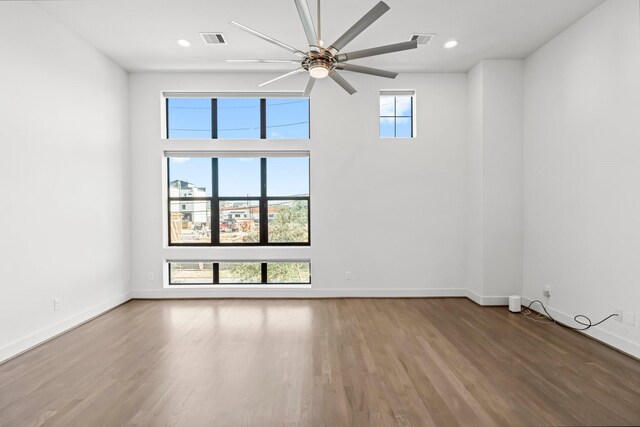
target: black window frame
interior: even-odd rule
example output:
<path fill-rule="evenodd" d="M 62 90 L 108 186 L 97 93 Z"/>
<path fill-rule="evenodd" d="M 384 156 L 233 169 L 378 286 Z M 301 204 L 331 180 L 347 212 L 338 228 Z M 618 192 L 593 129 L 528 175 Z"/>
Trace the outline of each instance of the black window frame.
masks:
<path fill-rule="evenodd" d="M 282 138 L 267 138 L 267 131 L 268 127 L 267 124 L 268 119 L 267 114 L 267 99 L 285 99 L 287 98 L 270 98 L 264 97 L 246 98 L 249 99 L 256 99 L 260 100 L 260 138 L 219 138 L 218 119 L 218 99 L 231 99 L 235 97 L 229 97 L 227 98 L 211 98 L 211 137 L 208 139 L 219 140 L 217 139 L 226 140 L 244 139 L 251 140 L 264 140 L 268 139 L 275 140 L 279 140 Z M 308 140 L 311 138 L 311 102 L 309 98 L 301 97 L 286 97 L 289 99 L 304 99 L 308 101 L 307 116 L 307 138 L 284 138 L 284 140 L 293 140 L 297 139 Z M 176 99 L 176 97 L 167 96 L 165 99 L 165 135 L 167 140 L 171 140 L 169 127 L 170 121 L 170 107 L 169 105 L 170 99 Z M 190 139 L 188 138 L 175 138 L 178 139 Z M 197 138 L 200 139 L 208 140 L 205 138 Z"/>
<path fill-rule="evenodd" d="M 261 196 L 219 196 L 218 157 L 211 157 L 211 173 L 212 185 L 211 196 L 203 197 L 171 197 L 170 193 L 171 189 L 170 156 L 166 156 L 167 176 L 167 242 L 170 247 L 241 247 L 268 246 L 311 246 L 311 213 L 310 192 L 305 196 L 268 196 L 267 183 L 267 157 L 255 157 L 260 159 L 260 182 Z M 198 243 L 176 243 L 171 241 L 171 204 L 176 202 L 180 203 L 189 201 L 193 202 L 200 201 L 206 201 L 210 202 L 211 230 L 210 242 Z M 244 243 L 220 243 L 220 203 L 225 201 L 258 201 L 259 213 L 259 241 Z M 269 224 L 268 209 L 269 201 L 295 201 L 298 200 L 307 201 L 307 242 L 268 242 L 268 228 Z M 310 183 L 310 175 L 311 169 L 309 156 L 299 156 L 307 159 L 309 166 L 308 170 L 309 176 L 308 182 Z"/>
<path fill-rule="evenodd" d="M 310 260 L 284 260 L 274 261 L 252 260 L 183 260 L 166 261 L 168 274 L 168 285 L 177 287 L 221 285 L 224 286 L 244 286 L 267 285 L 310 285 L 312 281 L 312 268 Z M 211 284 L 207 282 L 195 283 L 172 283 L 171 272 L 171 263 L 195 263 L 212 264 L 213 275 Z M 220 283 L 220 263 L 259 263 L 261 266 L 261 281 L 248 283 Z M 300 263 L 307 264 L 309 269 L 309 282 L 268 282 L 268 273 L 267 275 L 268 264 L 277 264 L 280 263 Z"/>
<path fill-rule="evenodd" d="M 385 137 L 380 134 L 380 127 L 379 130 L 379 134 L 380 138 L 387 139 L 395 138 L 400 139 L 410 139 L 414 138 L 414 100 L 415 94 L 411 94 L 401 95 L 399 96 L 409 96 L 411 101 L 411 109 L 410 107 L 411 115 L 409 116 L 401 116 L 397 115 L 396 106 L 397 102 L 396 99 L 399 95 L 389 94 L 385 94 L 384 92 L 380 92 L 380 97 L 393 97 L 394 110 L 394 114 L 390 116 L 388 115 L 379 115 L 379 119 L 386 118 L 394 118 L 394 137 Z M 409 118 L 411 122 L 411 135 L 408 137 L 397 137 L 397 118 Z"/>

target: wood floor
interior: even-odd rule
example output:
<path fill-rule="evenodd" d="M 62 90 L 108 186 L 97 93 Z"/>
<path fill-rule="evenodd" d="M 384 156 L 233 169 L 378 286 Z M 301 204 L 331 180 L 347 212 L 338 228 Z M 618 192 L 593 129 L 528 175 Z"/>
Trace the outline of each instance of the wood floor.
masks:
<path fill-rule="evenodd" d="M 640 363 L 585 337 L 555 325 L 540 324 L 508 312 L 507 308 L 482 308 L 465 299 L 340 299 L 332 300 L 195 300 L 133 301 L 11 361 L 0 366 L 0 426 L 245 426 L 338 426 L 623 425 L 640 425 Z"/>

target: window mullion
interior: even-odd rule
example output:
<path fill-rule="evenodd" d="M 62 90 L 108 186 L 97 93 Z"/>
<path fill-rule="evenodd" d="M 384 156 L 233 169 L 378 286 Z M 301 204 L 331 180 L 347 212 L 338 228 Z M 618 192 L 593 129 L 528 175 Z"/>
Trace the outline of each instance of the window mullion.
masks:
<path fill-rule="evenodd" d="M 398 119 L 397 110 L 397 97 L 394 96 L 394 138 L 397 138 L 397 117 Z"/>
<path fill-rule="evenodd" d="M 165 98 L 165 112 L 166 138 L 169 139 L 170 139 L 169 132 L 169 98 Z"/>
<path fill-rule="evenodd" d="M 218 139 L 218 125 L 217 104 L 217 99 L 212 97 L 211 102 L 211 117 L 212 139 Z"/>
<path fill-rule="evenodd" d="M 213 284 L 219 284 L 220 282 L 220 272 L 219 263 L 215 262 L 217 263 L 213 263 Z"/>
<path fill-rule="evenodd" d="M 268 242 L 268 212 L 267 189 L 267 158 L 261 158 L 261 194 L 259 206 L 260 218 L 259 222 L 260 224 L 260 244 L 265 246 Z"/>
<path fill-rule="evenodd" d="M 266 118 L 266 99 L 261 97 L 260 102 L 260 139 L 266 139 L 267 135 Z"/>
<path fill-rule="evenodd" d="M 410 119 L 411 131 L 411 138 L 413 138 L 414 137 L 413 132 L 414 127 L 413 126 L 413 115 L 414 117 L 413 103 L 414 99 L 412 95 L 410 98 L 411 103 L 410 106 L 411 110 L 410 108 L 411 116 L 410 114 L 411 121 Z"/>
<path fill-rule="evenodd" d="M 171 235 L 171 194 L 170 175 L 170 158 L 166 158 L 167 169 L 166 167 L 167 175 L 167 190 L 168 194 L 167 201 L 167 236 L 168 240 L 167 241 L 170 246 L 172 244 Z M 168 131 L 168 124 L 167 126 L 167 133 Z M 168 103 L 167 106 L 168 109 Z"/>
<path fill-rule="evenodd" d="M 211 209 L 211 216 L 210 220 L 211 228 L 211 245 L 220 245 L 220 214 L 219 210 L 220 206 L 219 204 L 218 171 L 218 158 L 212 158 L 212 186 Z"/>

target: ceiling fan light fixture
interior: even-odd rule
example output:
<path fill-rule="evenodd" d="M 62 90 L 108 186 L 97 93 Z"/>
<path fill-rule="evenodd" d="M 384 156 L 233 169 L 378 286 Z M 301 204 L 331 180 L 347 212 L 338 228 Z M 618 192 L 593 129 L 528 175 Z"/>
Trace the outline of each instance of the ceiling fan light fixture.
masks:
<path fill-rule="evenodd" d="M 321 64 L 316 64 L 311 66 L 309 70 L 311 77 L 318 79 L 324 78 L 328 76 L 329 74 L 329 70 L 325 65 Z"/>

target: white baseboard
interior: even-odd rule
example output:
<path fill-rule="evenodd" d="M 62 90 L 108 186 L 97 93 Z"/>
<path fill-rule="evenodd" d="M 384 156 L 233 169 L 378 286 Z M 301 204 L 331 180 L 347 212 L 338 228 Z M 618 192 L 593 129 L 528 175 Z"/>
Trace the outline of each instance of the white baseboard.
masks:
<path fill-rule="evenodd" d="M 109 300 L 63 320 L 26 337 L 20 339 L 0 348 L 0 364 L 37 346 L 82 324 L 87 322 L 109 310 L 131 299 L 131 293 L 130 291 Z"/>
<path fill-rule="evenodd" d="M 608 331 L 604 330 L 599 326 L 595 326 L 586 331 L 580 331 L 580 332 L 605 344 L 612 347 L 637 359 L 640 359 L 640 344 L 631 341 L 625 338 Z M 575 326 L 575 323 L 572 316 L 545 305 L 546 308 L 550 315 L 557 321 L 566 325 Z M 536 299 L 523 296 L 522 299 L 522 305 L 526 306 Z M 531 308 L 537 311 L 541 310 L 540 306 L 537 304 Z"/>
<path fill-rule="evenodd" d="M 230 289 L 133 289 L 132 294 L 132 299 L 163 299 L 186 298 L 401 298 L 446 297 L 467 297 L 467 289 L 391 289 L 289 289 Z"/>
<path fill-rule="evenodd" d="M 484 306 L 507 306 L 509 297 L 507 296 L 482 296 L 473 291 L 469 289 L 466 289 L 466 294 L 465 296 L 479 305 Z"/>
<path fill-rule="evenodd" d="M 479 305 L 482 305 L 482 297 L 478 294 L 470 289 L 466 289 L 465 291 L 465 295 L 466 297 L 474 302 Z"/>

